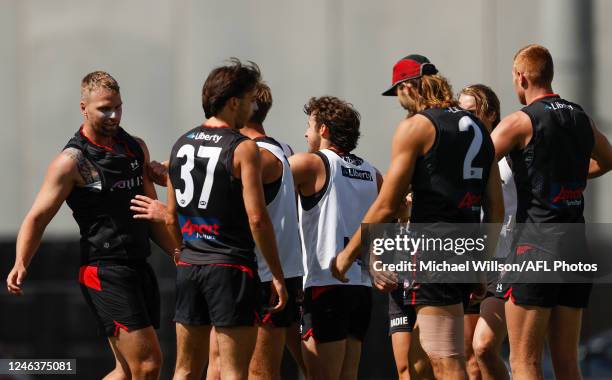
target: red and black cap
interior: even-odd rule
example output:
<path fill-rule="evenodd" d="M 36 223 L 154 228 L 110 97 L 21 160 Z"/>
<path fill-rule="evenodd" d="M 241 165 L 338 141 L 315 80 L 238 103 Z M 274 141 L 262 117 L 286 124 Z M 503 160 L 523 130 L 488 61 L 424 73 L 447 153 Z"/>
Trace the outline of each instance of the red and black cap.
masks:
<path fill-rule="evenodd" d="M 396 63 L 393 68 L 392 85 L 389 89 L 382 93 L 383 96 L 396 96 L 396 86 L 407 80 L 414 79 L 421 77 L 424 75 L 433 75 L 439 72 L 438 71 L 434 64 L 431 63 L 428 58 L 417 54 L 413 54 L 403 58 Z"/>

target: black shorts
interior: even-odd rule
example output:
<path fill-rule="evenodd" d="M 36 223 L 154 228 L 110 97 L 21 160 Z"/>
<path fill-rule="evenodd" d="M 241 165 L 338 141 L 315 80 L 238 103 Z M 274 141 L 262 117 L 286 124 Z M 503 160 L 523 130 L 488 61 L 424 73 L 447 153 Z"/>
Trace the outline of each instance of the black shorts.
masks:
<path fill-rule="evenodd" d="M 563 306 L 575 308 L 587 308 L 593 284 L 589 283 L 577 283 L 579 284 L 565 283 L 561 284 L 555 283 L 516 283 L 512 284 L 501 284 L 501 292 L 505 300 L 511 300 L 515 305 L 535 306 L 547 308 L 551 308 L 557 306 Z"/>
<path fill-rule="evenodd" d="M 288 294 L 288 300 L 284 309 L 276 313 L 272 313 L 268 310 L 271 306 L 269 303 L 271 292 L 271 281 L 262 282 L 259 288 L 259 295 L 261 303 L 259 315 L 261 325 L 272 327 L 288 327 L 295 323 L 300 321 L 303 296 L 303 289 L 302 277 L 286 278 L 285 282 Z"/>
<path fill-rule="evenodd" d="M 220 327 L 253 326 L 257 320 L 257 311 L 259 306 L 258 291 L 259 281 L 256 270 L 246 266 L 231 264 L 219 264 L 197 265 L 180 262 L 177 266 L 175 322 L 187 325 L 211 325 Z"/>
<path fill-rule="evenodd" d="M 407 302 L 407 295 L 408 291 L 403 284 L 398 284 L 397 288 L 389 294 L 389 305 L 388 309 L 389 321 L 389 335 L 399 332 L 412 332 L 416 323 L 416 307 Z"/>
<path fill-rule="evenodd" d="M 146 262 L 139 263 L 92 265 L 85 265 L 80 267 L 79 280 L 82 292 L 88 305 L 95 315 L 99 324 L 100 333 L 105 336 L 118 336 L 120 330 L 131 331 L 152 326 L 157 329 L 160 323 L 160 297 L 158 284 L 154 273 L 150 265 Z"/>
<path fill-rule="evenodd" d="M 372 302 L 371 288 L 366 286 L 348 285 L 329 285 L 327 286 L 316 286 L 307 288 L 304 293 L 304 299 L 302 323 L 302 339 L 306 340 L 311 336 L 319 343 L 326 343 L 345 339 L 349 336 L 363 341 L 370 322 Z"/>
<path fill-rule="evenodd" d="M 469 302 L 469 297 L 474 285 L 467 283 L 415 283 L 407 292 L 407 304 L 418 306 L 446 306 L 461 303 L 466 307 Z"/>

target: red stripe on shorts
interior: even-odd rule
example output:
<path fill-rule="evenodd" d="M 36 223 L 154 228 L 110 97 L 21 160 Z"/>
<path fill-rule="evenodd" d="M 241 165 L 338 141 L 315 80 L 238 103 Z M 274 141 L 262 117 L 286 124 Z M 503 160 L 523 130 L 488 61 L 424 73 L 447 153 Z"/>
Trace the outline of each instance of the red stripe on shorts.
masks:
<path fill-rule="evenodd" d="M 124 325 L 114 320 L 113 320 L 115 327 L 114 336 L 117 337 L 119 333 L 120 329 L 122 329 L 126 331 L 127 332 L 129 332 L 129 328 Z"/>
<path fill-rule="evenodd" d="M 84 285 L 95 290 L 100 291 L 102 290 L 100 280 L 98 276 L 98 267 L 94 266 L 89 266 L 85 265 L 80 267 L 79 274 L 79 282 Z"/>
<path fill-rule="evenodd" d="M 510 299 L 513 303 L 516 303 L 516 301 L 512 293 L 512 287 L 510 287 L 506 293 L 504 295 L 504 299 L 506 299 L 506 301 L 509 297 Z"/>
<path fill-rule="evenodd" d="M 254 275 L 252 269 L 246 266 L 234 264 L 206 264 L 212 266 L 229 267 L 237 269 L 242 271 L 246 273 L 250 278 L 254 278 Z"/>
<path fill-rule="evenodd" d="M 311 287 L 312 295 L 312 300 L 316 300 L 319 297 L 324 293 L 339 285 L 327 285 L 325 286 L 315 286 Z"/>
<path fill-rule="evenodd" d="M 316 338 L 314 337 L 313 328 L 310 328 L 306 333 L 302 335 L 302 340 L 305 341 L 312 337 L 315 341 L 316 343 Z"/>

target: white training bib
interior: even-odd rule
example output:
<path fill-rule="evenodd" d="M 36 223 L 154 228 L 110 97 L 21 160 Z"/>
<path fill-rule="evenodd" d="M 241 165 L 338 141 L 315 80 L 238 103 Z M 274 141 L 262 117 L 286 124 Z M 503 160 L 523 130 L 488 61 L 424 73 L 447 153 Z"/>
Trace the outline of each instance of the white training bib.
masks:
<path fill-rule="evenodd" d="M 303 287 L 344 284 L 332 276 L 329 267 L 330 262 L 346 245 L 359 226 L 366 212 L 374 201 L 378 192 L 377 185 L 376 170 L 371 164 L 354 155 L 350 155 L 342 157 L 330 150 L 325 149 L 318 152 L 322 159 L 328 163 L 327 172 L 326 188 L 322 189 L 323 194 L 314 206 L 308 210 L 304 209 L 304 204 L 300 201 L 300 230 L 304 255 L 305 282 Z M 367 268 L 361 266 L 361 260 L 357 259 L 347 272 L 345 277 L 349 279 L 348 285 L 361 285 L 372 286 Z"/>
<path fill-rule="evenodd" d="M 304 275 L 302 260 L 302 254 L 298 229 L 298 224 L 294 183 L 288 160 L 283 148 L 268 142 L 256 141 L 257 145 L 273 154 L 283 165 L 282 177 L 280 187 L 275 197 L 267 206 L 267 210 L 269 214 L 273 225 L 276 238 L 279 256 L 285 279 Z M 272 275 L 267 264 L 260 251 L 256 248 L 258 267 L 258 271 L 261 281 L 272 281 Z"/>

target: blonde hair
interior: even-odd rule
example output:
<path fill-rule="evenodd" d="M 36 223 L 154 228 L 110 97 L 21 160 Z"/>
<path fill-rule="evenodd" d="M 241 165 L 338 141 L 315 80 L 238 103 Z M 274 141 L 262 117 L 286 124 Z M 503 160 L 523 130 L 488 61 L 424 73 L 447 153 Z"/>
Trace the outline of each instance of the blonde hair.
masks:
<path fill-rule="evenodd" d="M 458 106 L 458 101 L 454 98 L 452 88 L 450 84 L 446 78 L 438 74 L 433 75 L 425 75 L 419 78 L 415 79 L 409 81 L 415 91 L 413 93 L 413 100 L 415 103 L 415 113 L 422 111 L 429 108 L 441 108 L 454 107 Z"/>
<path fill-rule="evenodd" d="M 468 86 L 461 90 L 461 94 L 472 96 L 475 98 L 476 108 L 475 115 L 481 119 L 492 115 L 494 119 L 492 123 L 493 129 L 500 121 L 500 103 L 499 99 L 493 90 L 489 87 L 483 84 L 474 84 Z"/>
<path fill-rule="evenodd" d="M 253 112 L 250 121 L 261 124 L 265 119 L 273 103 L 272 93 L 270 88 L 267 84 L 263 82 L 259 82 L 255 88 L 255 99 L 257 106 L 257 110 Z"/>
<path fill-rule="evenodd" d="M 103 71 L 95 71 L 88 74 L 82 79 L 81 84 L 81 99 L 85 99 L 91 92 L 98 89 L 103 88 L 116 93 L 120 93 L 120 88 L 117 81 L 109 74 Z"/>
<path fill-rule="evenodd" d="M 514 59 L 513 68 L 517 71 L 522 73 L 526 77 L 528 81 L 537 86 L 542 87 L 550 86 L 554 75 L 554 66 L 552 57 L 547 48 L 537 44 L 531 44 L 522 48 L 515 54 Z"/>

